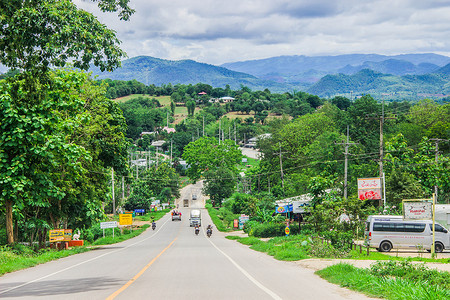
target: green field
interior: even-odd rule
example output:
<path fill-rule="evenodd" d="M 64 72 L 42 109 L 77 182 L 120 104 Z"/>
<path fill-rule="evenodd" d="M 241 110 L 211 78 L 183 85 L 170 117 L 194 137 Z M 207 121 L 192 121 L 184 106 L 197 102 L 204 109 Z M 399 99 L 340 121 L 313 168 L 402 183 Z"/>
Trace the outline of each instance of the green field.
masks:
<path fill-rule="evenodd" d="M 154 99 L 153 98 L 159 101 L 162 106 L 170 106 L 171 100 L 170 96 L 152 96 L 145 94 L 132 94 L 134 95 L 129 95 L 127 96 L 114 99 L 115 102 L 122 103 L 127 101 L 138 97 L 142 97 L 150 99 Z"/>

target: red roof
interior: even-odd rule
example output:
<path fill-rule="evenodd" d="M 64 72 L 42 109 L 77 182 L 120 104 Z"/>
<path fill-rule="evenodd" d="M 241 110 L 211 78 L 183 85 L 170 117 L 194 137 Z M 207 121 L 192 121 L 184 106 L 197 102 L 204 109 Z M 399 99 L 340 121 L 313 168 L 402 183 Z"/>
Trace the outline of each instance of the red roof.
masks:
<path fill-rule="evenodd" d="M 197 94 L 199 95 L 206 95 L 208 93 L 204 92 L 200 92 L 200 93 Z"/>

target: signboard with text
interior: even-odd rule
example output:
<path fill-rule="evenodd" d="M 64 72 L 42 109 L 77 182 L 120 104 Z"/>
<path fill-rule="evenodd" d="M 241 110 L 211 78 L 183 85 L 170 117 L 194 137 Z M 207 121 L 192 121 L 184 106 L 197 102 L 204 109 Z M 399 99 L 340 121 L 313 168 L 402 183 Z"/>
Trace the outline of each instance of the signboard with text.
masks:
<path fill-rule="evenodd" d="M 379 177 L 375 178 L 358 178 L 358 198 L 361 200 L 378 200 L 382 199 L 381 196 L 382 195 L 381 191 L 382 187 L 381 183 L 381 179 L 382 178 Z"/>
<path fill-rule="evenodd" d="M 49 231 L 49 241 L 52 242 L 60 242 L 64 241 L 64 229 L 54 229 Z"/>
<path fill-rule="evenodd" d="M 119 224 L 122 225 L 132 225 L 132 216 L 133 218 L 132 214 L 120 214 L 119 217 Z"/>
<path fill-rule="evenodd" d="M 100 228 L 102 229 L 113 228 L 117 227 L 117 221 L 113 221 L 109 222 L 101 222 L 100 224 Z"/>
<path fill-rule="evenodd" d="M 304 213 L 307 211 L 304 209 L 310 205 L 310 201 L 308 200 L 302 200 L 300 201 L 293 201 L 292 203 L 293 209 L 293 213 Z"/>
<path fill-rule="evenodd" d="M 420 201 L 404 201 L 403 204 L 403 214 L 404 219 L 410 219 L 408 220 L 419 219 L 432 219 L 432 202 Z"/>

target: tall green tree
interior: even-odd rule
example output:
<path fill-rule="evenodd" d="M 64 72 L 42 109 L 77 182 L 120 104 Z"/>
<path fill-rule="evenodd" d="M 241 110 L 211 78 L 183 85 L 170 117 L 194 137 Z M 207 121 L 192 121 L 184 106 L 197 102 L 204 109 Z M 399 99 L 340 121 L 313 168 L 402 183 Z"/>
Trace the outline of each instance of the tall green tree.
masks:
<path fill-rule="evenodd" d="M 124 53 L 118 46 L 119 42 L 113 31 L 108 29 L 91 14 L 77 8 L 75 4 L 68 0 L 14 0 L 0 2 L 0 63 L 8 67 L 22 70 L 21 74 L 7 79 L 0 85 L 2 140 L 0 147 L 1 163 L 0 202 L 5 206 L 8 243 L 14 243 L 13 224 L 13 206 L 22 209 L 27 203 L 33 206 L 46 206 L 48 197 L 60 199 L 65 195 L 55 185 L 50 174 L 45 170 L 63 160 L 69 166 L 78 166 L 75 162 L 82 155 L 81 148 L 67 142 L 64 129 L 70 127 L 58 112 L 76 110 L 81 104 L 80 100 L 60 90 L 58 81 L 52 80 L 50 72 L 51 67 L 63 67 L 69 61 L 77 68 L 88 69 L 91 62 L 102 70 L 112 70 L 119 66 Z M 98 0 L 99 8 L 104 11 L 118 11 L 121 19 L 128 19 L 133 10 L 128 7 L 128 1 Z"/>
<path fill-rule="evenodd" d="M 241 160 L 242 154 L 237 145 L 232 140 L 227 140 L 219 142 L 217 139 L 210 137 L 202 137 L 193 142 L 190 143 L 186 146 L 182 156 L 189 166 L 187 173 L 188 176 L 191 180 L 196 181 L 207 171 L 212 170 L 216 170 L 220 167 L 224 167 L 232 172 L 232 174 L 237 174 L 237 165 Z"/>

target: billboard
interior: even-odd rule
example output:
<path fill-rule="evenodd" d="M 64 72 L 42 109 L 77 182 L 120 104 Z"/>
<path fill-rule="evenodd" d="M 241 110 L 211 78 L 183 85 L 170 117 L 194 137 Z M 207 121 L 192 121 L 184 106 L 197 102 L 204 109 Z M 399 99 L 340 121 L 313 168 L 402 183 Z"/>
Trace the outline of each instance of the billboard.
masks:
<path fill-rule="evenodd" d="M 302 200 L 300 201 L 293 201 L 292 203 L 293 209 L 293 213 L 304 213 L 306 212 L 305 208 L 309 206 L 311 201 L 307 200 Z"/>
<path fill-rule="evenodd" d="M 132 214 L 120 214 L 119 217 L 119 224 L 122 225 L 132 225 L 132 216 L 133 218 Z"/>
<path fill-rule="evenodd" d="M 49 242 L 56 242 L 71 241 L 72 239 L 72 229 L 55 229 L 53 230 L 49 230 Z"/>
<path fill-rule="evenodd" d="M 378 200 L 382 199 L 381 194 L 382 196 L 381 189 L 382 191 L 381 178 L 379 177 L 375 178 L 358 178 L 358 198 L 361 200 Z"/>
<path fill-rule="evenodd" d="M 432 219 L 432 202 L 418 201 L 404 201 L 403 204 L 403 218 L 411 220 L 416 219 Z"/>

